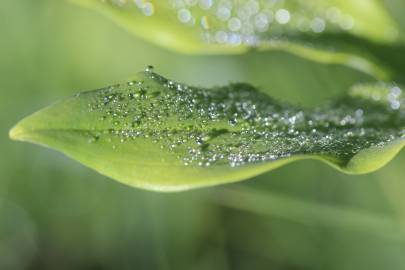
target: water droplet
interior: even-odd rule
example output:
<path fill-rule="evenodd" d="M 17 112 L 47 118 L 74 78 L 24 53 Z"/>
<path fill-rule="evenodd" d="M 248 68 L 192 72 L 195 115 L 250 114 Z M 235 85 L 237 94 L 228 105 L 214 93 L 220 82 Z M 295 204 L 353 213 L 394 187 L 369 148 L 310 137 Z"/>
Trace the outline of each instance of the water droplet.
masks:
<path fill-rule="evenodd" d="M 221 44 L 226 43 L 228 40 L 228 34 L 226 32 L 222 31 L 218 31 L 217 33 L 216 31 L 215 37 L 216 41 Z"/>
<path fill-rule="evenodd" d="M 311 29 L 316 33 L 320 33 L 324 31 L 326 26 L 325 21 L 323 19 L 319 18 L 316 18 L 312 20 L 311 25 Z"/>
<path fill-rule="evenodd" d="M 232 118 L 229 120 L 229 124 L 232 126 L 235 126 L 237 123 L 237 119 L 236 118 Z"/>
<path fill-rule="evenodd" d="M 392 85 L 379 85 L 375 87 L 358 87 L 344 100 L 339 100 L 326 106 L 313 109 L 304 109 L 285 104 L 281 104 L 247 84 L 238 84 L 210 89 L 195 88 L 169 80 L 152 72 L 145 80 L 115 86 L 102 90 L 94 102 L 89 102 L 88 110 L 101 123 L 93 123 L 94 127 L 110 125 L 110 129 L 104 133 L 106 142 L 114 143 L 119 142 L 124 145 L 138 138 L 148 139 L 164 151 L 173 151 L 182 163 L 192 166 L 213 166 L 217 164 L 227 164 L 234 167 L 249 163 L 263 162 L 294 155 L 313 154 L 329 155 L 344 159 L 349 158 L 360 150 L 375 145 L 383 145 L 387 142 L 405 135 L 405 122 L 404 99 L 400 88 Z M 235 36 L 242 37 L 239 33 L 225 33 L 227 42 L 234 42 Z M 397 123 L 399 128 L 386 129 L 387 122 Z M 93 135 L 89 135 L 89 141 L 91 144 Z M 175 128 L 168 123 L 176 123 Z M 219 125 L 226 128 L 218 129 Z"/>
<path fill-rule="evenodd" d="M 145 3 L 143 8 L 142 9 L 143 14 L 146 16 L 150 16 L 154 15 L 155 11 L 154 5 L 152 3 L 148 2 L 149 3 Z"/>
<path fill-rule="evenodd" d="M 183 23 L 187 23 L 191 21 L 192 17 L 191 12 L 187 9 L 184 8 L 178 11 L 178 19 Z"/>
<path fill-rule="evenodd" d="M 235 32 L 240 30 L 242 25 L 240 20 L 239 19 L 234 17 L 235 18 L 231 18 L 228 22 L 228 26 L 230 30 Z"/>
<path fill-rule="evenodd" d="M 201 18 L 201 22 L 200 23 L 202 28 L 206 30 L 209 30 L 210 26 L 209 25 L 208 18 L 207 16 L 204 16 Z"/>
<path fill-rule="evenodd" d="M 199 4 L 200 8 L 202 8 L 204 10 L 210 9 L 213 5 L 213 0 L 199 0 Z"/>
<path fill-rule="evenodd" d="M 154 66 L 150 65 L 149 65 L 145 68 L 145 72 L 150 73 L 150 72 L 154 72 Z"/>
<path fill-rule="evenodd" d="M 231 16 L 231 10 L 229 8 L 225 7 L 222 7 L 218 8 L 216 15 L 219 19 L 223 21 L 227 21 Z"/>
<path fill-rule="evenodd" d="M 291 19 L 290 12 L 288 10 L 284 9 L 278 9 L 276 13 L 276 19 L 279 24 L 287 24 L 290 20 Z"/>
<path fill-rule="evenodd" d="M 264 13 L 259 13 L 259 14 L 255 16 L 255 25 L 260 32 L 263 32 L 267 30 L 270 22 L 269 17 Z"/>
<path fill-rule="evenodd" d="M 340 22 L 340 25 L 343 30 L 351 30 L 354 26 L 355 23 L 353 17 L 349 15 L 345 15 Z"/>

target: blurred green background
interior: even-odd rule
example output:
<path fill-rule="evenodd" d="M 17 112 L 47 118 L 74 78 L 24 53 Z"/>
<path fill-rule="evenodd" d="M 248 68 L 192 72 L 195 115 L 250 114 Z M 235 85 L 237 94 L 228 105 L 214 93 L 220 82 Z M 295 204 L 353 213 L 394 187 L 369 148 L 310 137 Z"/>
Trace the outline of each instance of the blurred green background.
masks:
<path fill-rule="evenodd" d="M 13 142 L 8 139 L 8 130 L 21 118 L 50 103 L 83 90 L 93 89 L 125 80 L 151 63 L 162 75 L 187 83 L 206 86 L 238 81 L 249 82 L 259 87 L 270 89 L 275 97 L 308 106 L 319 103 L 329 97 L 343 93 L 349 86 L 357 82 L 373 81 L 371 77 L 344 67 L 319 64 L 280 52 L 251 53 L 238 56 L 188 56 L 176 54 L 153 46 L 135 38 L 103 17 L 56 0 L 1 0 L 0 8 L 0 269 L 238 269 L 357 269 L 405 269 L 405 183 L 403 175 L 404 152 L 385 168 L 375 173 L 363 176 L 344 175 L 316 161 L 301 161 L 242 183 L 175 194 L 160 194 L 130 188 L 98 174 L 56 152 L 31 145 Z"/>

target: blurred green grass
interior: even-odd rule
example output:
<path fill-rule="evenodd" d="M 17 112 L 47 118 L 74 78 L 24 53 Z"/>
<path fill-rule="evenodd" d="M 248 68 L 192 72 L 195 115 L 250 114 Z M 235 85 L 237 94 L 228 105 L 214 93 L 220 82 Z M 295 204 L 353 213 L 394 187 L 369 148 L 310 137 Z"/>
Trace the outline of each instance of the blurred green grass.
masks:
<path fill-rule="evenodd" d="M 271 89 L 274 97 L 310 106 L 342 92 L 354 83 L 374 80 L 364 74 L 342 67 L 317 64 L 280 52 L 259 53 L 255 52 L 239 56 L 184 56 L 160 49 L 135 38 L 100 16 L 55 0 L 3 0 L 0 7 L 0 269 L 269 269 L 405 269 L 405 244 L 404 237 L 405 205 L 403 176 L 404 152 L 385 168 L 373 174 L 362 176 L 346 176 L 314 161 L 305 161 L 293 164 L 240 184 L 176 194 L 157 194 L 130 188 L 99 175 L 55 152 L 34 146 L 12 142 L 8 139 L 8 131 L 19 119 L 56 100 L 83 90 L 93 89 L 124 80 L 151 64 L 162 74 L 180 81 L 204 86 L 224 84 L 230 81 L 247 81 L 262 88 Z M 382 227 L 380 231 L 355 228 L 349 219 L 346 226 L 336 226 L 326 217 L 315 219 L 304 214 L 320 210 L 307 203 L 341 209 L 349 209 L 389 221 L 392 226 Z M 245 207 L 233 207 L 228 194 L 236 189 L 249 196 L 249 201 L 239 200 L 240 205 L 250 204 L 269 211 L 253 211 Z M 280 194 L 285 202 L 294 201 L 300 216 L 289 215 L 290 209 L 282 201 L 262 200 L 254 190 L 272 198 L 272 194 Z M 351 218 L 344 214 L 333 218 Z"/>

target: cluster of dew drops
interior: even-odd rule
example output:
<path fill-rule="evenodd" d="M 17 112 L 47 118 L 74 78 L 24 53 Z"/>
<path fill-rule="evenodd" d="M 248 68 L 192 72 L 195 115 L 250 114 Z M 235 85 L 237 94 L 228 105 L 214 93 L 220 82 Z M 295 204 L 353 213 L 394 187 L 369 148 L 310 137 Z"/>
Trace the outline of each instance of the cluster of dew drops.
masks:
<path fill-rule="evenodd" d="M 261 37 L 270 32 L 272 39 L 283 38 L 285 34 L 293 35 L 297 33 L 307 33 L 318 34 L 327 31 L 334 32 L 349 31 L 355 27 L 355 21 L 352 15 L 344 12 L 336 6 L 319 1 L 299 0 L 163 0 L 168 2 L 169 7 L 173 9 L 173 13 L 179 22 L 190 27 L 195 27 L 201 30 L 201 36 L 204 41 L 211 43 L 227 44 L 235 46 L 243 44 L 254 46 L 260 41 Z M 144 16 L 152 16 L 156 13 L 157 5 L 151 0 L 99 0 L 124 8 L 136 7 Z"/>
<path fill-rule="evenodd" d="M 373 146 L 382 146 L 391 141 L 405 136 L 405 98 L 398 86 L 380 84 L 377 90 L 368 92 L 360 88 L 356 93 L 362 97 L 348 96 L 330 103 L 323 107 L 308 109 L 281 103 L 247 84 L 232 84 L 228 86 L 208 89 L 193 87 L 171 81 L 155 73 L 152 67 L 147 67 L 138 80 L 102 89 L 96 92 L 88 105 L 89 113 L 94 115 L 98 119 L 89 130 L 104 130 L 90 133 L 89 143 L 97 143 L 100 139 L 110 143 L 112 148 L 123 147 L 131 147 L 131 142 L 147 141 L 159 146 L 163 150 L 174 154 L 182 164 L 203 166 L 220 165 L 238 166 L 249 163 L 270 161 L 302 154 L 330 156 L 345 161 L 363 149 Z"/>

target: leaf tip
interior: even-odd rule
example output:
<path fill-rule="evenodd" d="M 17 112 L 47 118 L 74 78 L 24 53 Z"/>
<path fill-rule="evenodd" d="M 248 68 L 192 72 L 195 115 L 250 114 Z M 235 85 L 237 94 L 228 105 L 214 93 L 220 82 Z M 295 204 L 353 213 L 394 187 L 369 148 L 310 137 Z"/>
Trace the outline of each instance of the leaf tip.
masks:
<path fill-rule="evenodd" d="M 19 124 L 16 125 L 9 130 L 9 137 L 11 140 L 20 141 L 22 140 L 22 138 L 21 134 L 23 133 L 21 128 Z"/>
<path fill-rule="evenodd" d="M 26 141 L 28 135 L 32 129 L 32 127 L 28 125 L 27 127 L 27 121 L 28 123 L 30 122 L 26 119 L 30 117 L 27 117 L 20 121 L 12 127 L 9 131 L 9 137 L 11 140 L 18 141 Z"/>

